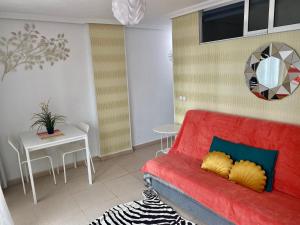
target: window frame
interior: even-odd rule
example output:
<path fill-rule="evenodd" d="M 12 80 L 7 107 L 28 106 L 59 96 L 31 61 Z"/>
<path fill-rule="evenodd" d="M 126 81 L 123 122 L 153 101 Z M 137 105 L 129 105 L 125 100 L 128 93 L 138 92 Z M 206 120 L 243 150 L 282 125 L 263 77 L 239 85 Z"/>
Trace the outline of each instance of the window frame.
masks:
<path fill-rule="evenodd" d="M 249 21 L 249 16 L 250 0 L 245 0 L 244 3 L 244 29 L 243 36 L 245 37 L 252 36 L 263 35 L 268 33 L 268 28 L 264 29 L 256 30 L 252 31 L 248 31 Z M 269 14 L 268 16 L 268 26 L 269 24 Z M 269 10 L 270 12 L 270 8 L 269 6 Z"/>
<path fill-rule="evenodd" d="M 269 0 L 269 14 L 268 33 L 284 32 L 286 31 L 299 30 L 300 28 L 300 23 L 288 25 L 278 26 L 279 27 L 274 27 L 274 23 L 275 9 L 276 0 Z"/>
<path fill-rule="evenodd" d="M 249 15 L 250 0 L 233 0 L 228 2 L 216 5 L 215 6 L 206 8 L 199 11 L 198 10 L 199 22 L 198 30 L 199 36 L 199 43 L 202 44 L 210 43 L 229 40 L 242 38 L 254 36 L 264 35 L 273 33 L 289 31 L 300 30 L 300 23 L 290 25 L 286 25 L 275 27 L 274 28 L 274 24 L 275 8 L 276 0 L 269 0 L 269 5 L 268 24 L 268 28 L 264 29 L 256 30 L 252 31 L 248 31 Z M 225 6 L 233 4 L 238 2 L 244 2 L 244 19 L 243 36 L 212 41 L 207 42 L 203 42 L 202 37 L 202 12 L 207 11 Z"/>
<path fill-rule="evenodd" d="M 245 37 L 243 31 L 243 35 L 238 37 L 229 38 L 217 40 L 211 41 L 203 42 L 202 25 L 202 18 L 203 12 L 208 11 L 219 8 L 230 5 L 240 2 L 244 2 L 245 5 L 245 0 L 233 0 L 228 2 L 216 5 L 211 7 L 205 8 L 201 10 L 198 11 L 198 19 L 199 25 L 198 25 L 199 43 L 200 45 L 205 44 L 212 43 L 216 42 L 229 40 L 238 39 Z"/>

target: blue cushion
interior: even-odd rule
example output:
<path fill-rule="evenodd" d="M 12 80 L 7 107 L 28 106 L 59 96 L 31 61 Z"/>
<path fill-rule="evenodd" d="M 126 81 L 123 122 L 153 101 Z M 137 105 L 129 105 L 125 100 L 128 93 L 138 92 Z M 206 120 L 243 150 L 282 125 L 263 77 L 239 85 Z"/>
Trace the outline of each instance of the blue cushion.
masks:
<path fill-rule="evenodd" d="M 212 143 L 210 147 L 210 151 L 220 151 L 230 155 L 234 161 L 244 160 L 248 160 L 254 162 L 259 165 L 265 170 L 267 178 L 266 191 L 271 192 L 273 187 L 274 171 L 275 166 L 278 153 L 278 151 L 274 150 L 267 150 L 259 148 L 248 146 L 243 144 L 230 142 L 214 136 Z"/>

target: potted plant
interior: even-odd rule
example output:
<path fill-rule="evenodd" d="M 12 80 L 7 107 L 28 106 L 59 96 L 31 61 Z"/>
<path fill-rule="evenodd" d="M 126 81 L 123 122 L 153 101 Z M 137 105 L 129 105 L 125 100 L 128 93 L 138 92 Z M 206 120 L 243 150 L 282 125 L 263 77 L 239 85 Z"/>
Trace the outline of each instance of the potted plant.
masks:
<path fill-rule="evenodd" d="M 31 118 L 36 121 L 31 126 L 32 128 L 37 126 L 38 127 L 37 132 L 43 128 L 44 126 L 46 129 L 48 134 L 53 134 L 56 123 L 59 123 L 64 122 L 64 116 L 53 113 L 49 111 L 49 101 L 46 103 L 40 103 L 41 111 L 40 113 L 34 113 L 33 117 Z"/>

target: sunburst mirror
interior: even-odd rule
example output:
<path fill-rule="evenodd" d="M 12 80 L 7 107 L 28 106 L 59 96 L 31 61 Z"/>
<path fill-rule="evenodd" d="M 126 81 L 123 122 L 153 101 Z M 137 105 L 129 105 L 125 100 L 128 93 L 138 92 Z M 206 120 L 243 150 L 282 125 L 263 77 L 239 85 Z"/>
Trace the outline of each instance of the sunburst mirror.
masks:
<path fill-rule="evenodd" d="M 290 47 L 283 43 L 279 43 L 275 42 L 261 47 L 251 54 L 247 61 L 245 69 L 245 76 L 247 85 L 252 93 L 258 97 L 267 100 L 274 100 L 281 99 L 292 94 L 296 89 L 299 85 L 300 79 L 300 59 L 296 52 Z"/>

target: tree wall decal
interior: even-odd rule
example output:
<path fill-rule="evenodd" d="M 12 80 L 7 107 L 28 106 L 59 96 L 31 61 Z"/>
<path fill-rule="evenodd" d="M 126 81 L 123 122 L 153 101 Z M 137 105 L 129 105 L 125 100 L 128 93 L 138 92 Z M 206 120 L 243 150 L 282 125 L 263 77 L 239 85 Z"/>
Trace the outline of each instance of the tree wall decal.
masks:
<path fill-rule="evenodd" d="M 0 62 L 3 66 L 4 70 L 1 76 L 1 81 L 3 81 L 5 77 L 9 72 L 14 71 L 21 65 L 24 65 L 25 70 L 31 70 L 34 66 L 38 66 L 42 71 L 44 63 L 49 63 L 52 67 L 56 61 L 65 60 L 69 57 L 70 49 L 66 46 L 68 42 L 63 33 L 62 34 L 58 34 L 56 38 L 51 38 L 49 39 L 39 33 L 36 29 L 34 24 L 24 24 L 24 31 L 11 32 L 11 37 L 8 38 L 4 37 L 0 37 Z"/>

